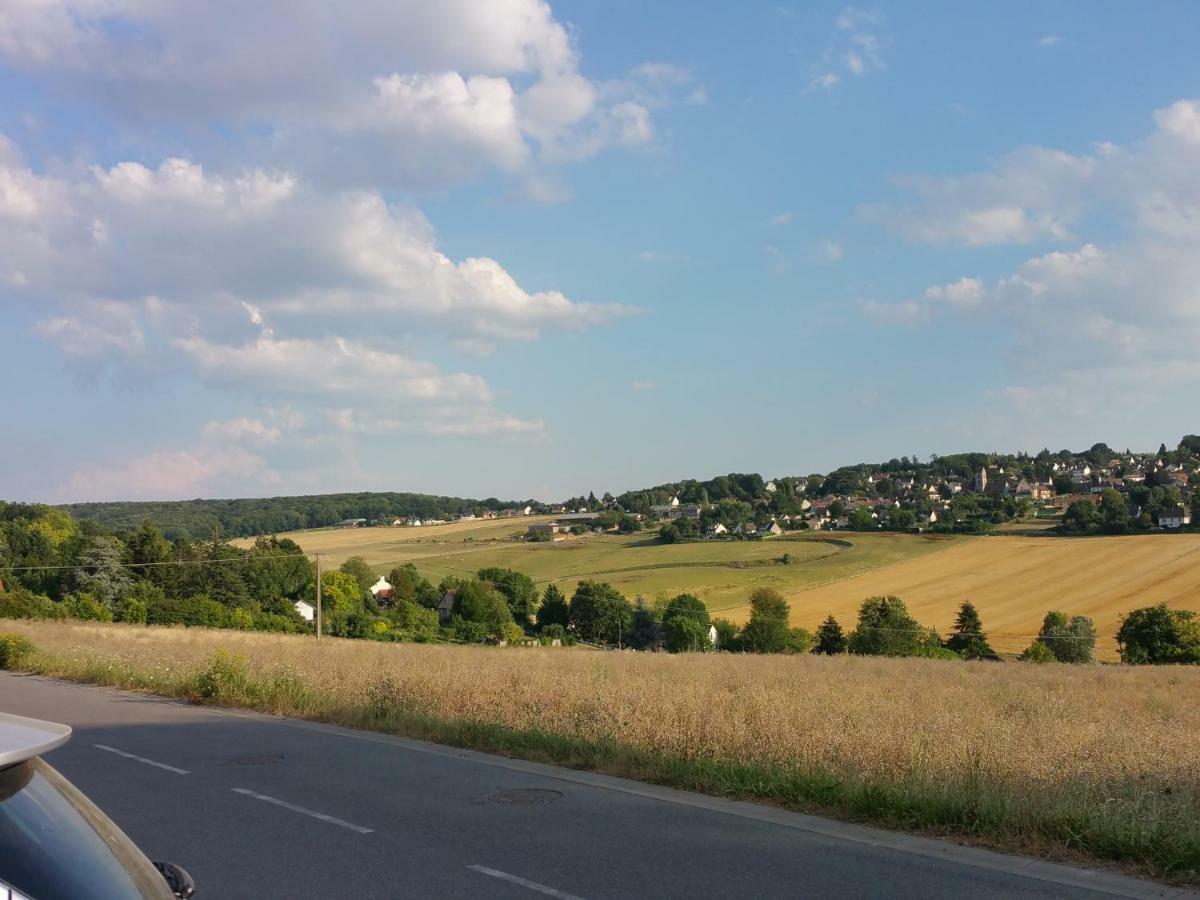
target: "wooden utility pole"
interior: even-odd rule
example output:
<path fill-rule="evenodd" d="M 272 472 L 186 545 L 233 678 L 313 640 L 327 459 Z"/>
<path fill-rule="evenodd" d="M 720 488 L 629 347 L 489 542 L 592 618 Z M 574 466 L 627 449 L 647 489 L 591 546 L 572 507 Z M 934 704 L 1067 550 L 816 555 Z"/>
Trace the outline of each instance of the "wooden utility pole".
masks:
<path fill-rule="evenodd" d="M 315 626 L 316 638 L 319 642 L 322 630 L 322 603 L 321 562 L 320 553 L 315 554 L 316 562 L 316 593 Z"/>

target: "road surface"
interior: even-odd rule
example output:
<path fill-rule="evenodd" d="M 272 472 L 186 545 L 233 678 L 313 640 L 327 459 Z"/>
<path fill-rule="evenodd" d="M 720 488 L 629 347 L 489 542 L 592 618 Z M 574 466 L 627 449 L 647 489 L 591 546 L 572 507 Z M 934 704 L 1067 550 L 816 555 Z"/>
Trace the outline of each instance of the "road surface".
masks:
<path fill-rule="evenodd" d="M 1183 892 L 1110 874 L 1010 857 L 936 841 L 606 777 L 380 735 L 0 672 L 0 710 L 64 722 L 76 729 L 72 741 L 46 758 L 110 815 L 151 858 L 178 862 L 190 871 L 200 887 L 199 898 L 380 898 L 421 897 L 556 898 L 839 897 L 936 898 L 1186 896 Z"/>

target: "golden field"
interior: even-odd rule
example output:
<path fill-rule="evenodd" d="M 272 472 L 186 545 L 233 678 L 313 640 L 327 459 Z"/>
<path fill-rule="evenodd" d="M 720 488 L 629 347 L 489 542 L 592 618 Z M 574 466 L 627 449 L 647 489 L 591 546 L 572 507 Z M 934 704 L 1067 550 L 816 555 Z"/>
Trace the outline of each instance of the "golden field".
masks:
<path fill-rule="evenodd" d="M 884 593 L 902 597 L 914 617 L 924 624 L 935 626 L 944 634 L 953 623 L 958 604 L 968 599 L 978 607 L 993 647 L 1000 652 L 1020 652 L 1037 634 L 1044 613 L 1052 609 L 1092 617 L 1097 628 L 1097 657 L 1114 662 L 1118 657 L 1114 637 L 1121 615 L 1135 608 L 1164 602 L 1173 607 L 1200 610 L 1200 535 L 1155 534 L 1132 536 L 1080 538 L 999 536 L 971 539 L 927 557 L 905 561 L 808 590 L 788 594 L 794 623 L 811 628 L 831 612 L 846 626 L 852 626 L 863 598 Z M 748 609 L 730 610 L 730 618 L 745 618 Z"/>
<path fill-rule="evenodd" d="M 647 532 L 628 536 L 592 535 L 555 543 L 529 543 L 519 540 L 531 519 L 507 519 L 418 528 L 383 528 L 303 531 L 285 535 L 335 565 L 352 555 L 361 555 L 382 574 L 398 563 L 411 562 L 435 584 L 447 575 L 463 575 L 485 566 L 507 566 L 526 572 L 541 586 L 553 581 L 569 593 L 575 582 L 586 577 L 611 582 L 630 597 L 640 594 L 652 600 L 689 590 L 701 598 L 713 613 L 741 622 L 747 617 L 746 598 L 755 587 L 772 587 L 791 602 L 793 623 L 812 630 L 830 612 L 849 630 L 862 599 L 879 593 L 901 596 L 917 619 L 946 633 L 962 600 L 971 600 L 979 609 L 996 650 L 1018 654 L 1038 632 L 1043 614 L 1052 609 L 1093 617 L 1098 631 L 1097 655 L 1103 660 L 1117 660 L 1114 636 L 1121 615 L 1137 607 L 1161 603 L 1200 610 L 1200 534 L 1076 538 L 1010 535 L 971 538 L 899 534 L 803 533 L 760 541 L 702 542 L 662 546 Z M 792 558 L 787 566 L 780 561 L 785 552 Z"/>
<path fill-rule="evenodd" d="M 675 655 L 557 649 L 383 644 L 200 629 L 21 621 L 4 623 L 4 630 L 28 636 L 42 652 L 22 665 L 52 675 L 215 700 L 279 712 L 409 733 L 712 790 L 842 811 L 857 817 L 969 836 L 1003 847 L 1060 854 L 1069 851 L 1122 860 L 1137 869 L 1194 879 L 1200 857 L 1200 779 L 1194 750 L 1200 741 L 1200 668 L 1177 668 L 968 663 L 905 659 Z M 441 732 L 432 723 L 469 723 L 472 729 Z M 210 664 L 217 649 L 245 662 Z M 579 746 L 601 748 L 582 758 Z M 502 729 L 507 744 L 486 729 Z"/>

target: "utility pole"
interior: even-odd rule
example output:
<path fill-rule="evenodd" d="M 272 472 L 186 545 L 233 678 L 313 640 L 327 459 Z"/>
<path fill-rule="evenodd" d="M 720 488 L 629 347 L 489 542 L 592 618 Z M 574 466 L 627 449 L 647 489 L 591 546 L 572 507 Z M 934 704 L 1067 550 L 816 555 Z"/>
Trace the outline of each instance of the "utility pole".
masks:
<path fill-rule="evenodd" d="M 322 595 L 321 572 L 321 562 L 320 553 L 315 554 L 316 562 L 316 596 L 315 625 L 316 639 L 319 641 L 322 629 Z"/>

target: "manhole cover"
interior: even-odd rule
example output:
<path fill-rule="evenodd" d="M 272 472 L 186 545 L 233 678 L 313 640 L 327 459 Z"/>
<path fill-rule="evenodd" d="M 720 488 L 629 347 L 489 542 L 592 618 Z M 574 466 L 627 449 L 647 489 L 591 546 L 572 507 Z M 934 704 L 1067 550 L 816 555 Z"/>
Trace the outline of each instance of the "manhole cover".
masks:
<path fill-rule="evenodd" d="M 219 765 L 226 766 L 247 766 L 270 765 L 278 763 L 284 760 L 284 756 L 276 754 L 270 754 L 266 755 L 248 755 L 231 757 L 222 761 Z"/>
<path fill-rule="evenodd" d="M 563 797 L 561 792 L 550 789 L 526 788 L 498 790 L 485 798 L 489 802 L 507 805 L 526 805 L 548 803 Z"/>

